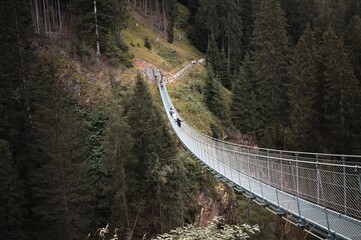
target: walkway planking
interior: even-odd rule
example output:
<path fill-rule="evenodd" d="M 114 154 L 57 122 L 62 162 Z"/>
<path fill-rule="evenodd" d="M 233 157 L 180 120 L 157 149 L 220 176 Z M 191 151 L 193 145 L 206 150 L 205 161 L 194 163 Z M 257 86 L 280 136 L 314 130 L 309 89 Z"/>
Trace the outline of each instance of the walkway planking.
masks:
<path fill-rule="evenodd" d="M 275 209 L 288 214 L 298 219 L 300 224 L 304 223 L 315 228 L 316 232 L 324 234 L 326 239 L 338 239 L 361 240 L 361 220 L 353 218 L 325 208 L 322 204 L 319 205 L 299 198 L 299 197 L 280 190 L 242 173 L 241 174 L 240 167 L 241 162 L 246 162 L 250 155 L 249 153 L 245 153 L 235 152 L 234 158 L 226 160 L 222 158 L 223 152 L 221 149 L 216 147 L 217 143 L 208 144 L 202 139 L 197 138 L 199 134 L 184 122 L 180 129 L 168 113 L 171 106 L 174 107 L 168 94 L 166 87 L 162 88 L 164 89 L 159 88 L 166 113 L 175 132 L 185 147 L 207 167 L 237 189 L 244 189 L 250 195 L 254 195 L 257 199 L 261 199 L 265 205 L 269 205 Z"/>

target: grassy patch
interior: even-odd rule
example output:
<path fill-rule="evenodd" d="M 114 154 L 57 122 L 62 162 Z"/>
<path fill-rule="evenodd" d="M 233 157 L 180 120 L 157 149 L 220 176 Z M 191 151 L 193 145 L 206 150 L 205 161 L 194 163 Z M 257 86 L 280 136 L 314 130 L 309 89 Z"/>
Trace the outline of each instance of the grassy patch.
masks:
<path fill-rule="evenodd" d="M 205 74 L 205 70 L 204 66 L 200 65 L 193 66 L 183 75 L 173 83 L 167 85 L 167 89 L 175 107 L 179 113 L 182 118 L 188 123 L 193 126 L 197 129 L 207 134 L 211 135 L 211 131 L 210 126 L 213 124 L 217 125 L 216 120 L 213 116 L 209 111 L 203 101 L 203 90 Z"/>
<path fill-rule="evenodd" d="M 135 12 L 133 16 L 129 19 L 127 24 L 128 28 L 123 31 L 122 34 L 125 42 L 130 48 L 131 53 L 137 58 L 142 59 L 155 65 L 167 71 L 176 71 L 182 63 L 191 61 L 193 59 L 198 59 L 202 57 L 202 55 L 199 51 L 189 44 L 185 33 L 181 30 L 175 29 L 175 39 L 172 44 L 168 43 L 164 38 L 163 32 L 157 31 L 151 26 L 149 26 L 154 20 L 150 16 L 146 19 Z M 152 49 L 145 48 L 144 44 L 144 39 L 147 37 Z"/>

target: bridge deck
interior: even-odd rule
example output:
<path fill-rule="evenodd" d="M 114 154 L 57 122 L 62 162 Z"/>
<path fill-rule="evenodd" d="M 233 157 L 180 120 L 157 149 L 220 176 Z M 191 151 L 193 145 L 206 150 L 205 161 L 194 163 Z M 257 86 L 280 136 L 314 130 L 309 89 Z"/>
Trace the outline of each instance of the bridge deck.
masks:
<path fill-rule="evenodd" d="M 328 238 L 361 240 L 361 221 L 329 209 L 325 208 L 323 203 L 318 204 L 313 202 L 307 201 L 296 196 L 264 183 L 251 176 L 242 173 L 241 169 L 248 166 L 241 164 L 250 160 L 251 153 L 234 152 L 226 154 L 222 149 L 216 147 L 217 143 L 206 144 L 204 139 L 199 139 L 196 132 L 184 122 L 180 129 L 168 113 L 171 105 L 174 109 L 165 86 L 160 92 L 162 100 L 170 122 L 175 132 L 185 147 L 199 159 L 206 166 L 216 174 L 221 176 L 233 186 L 239 189 L 243 189 L 258 199 L 260 199 L 274 208 L 283 211 L 307 224 L 319 229 L 326 234 Z M 360 212 L 360 209 L 355 210 Z"/>

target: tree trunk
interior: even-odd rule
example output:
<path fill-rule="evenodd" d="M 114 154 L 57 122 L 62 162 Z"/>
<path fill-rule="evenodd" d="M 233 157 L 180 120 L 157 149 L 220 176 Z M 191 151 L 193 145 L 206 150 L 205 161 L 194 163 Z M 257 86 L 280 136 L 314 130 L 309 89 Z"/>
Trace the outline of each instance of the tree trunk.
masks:
<path fill-rule="evenodd" d="M 60 4 L 59 0 L 57 0 L 58 13 L 59 23 L 60 33 L 62 30 L 63 25 L 62 27 L 62 22 L 61 11 Z"/>
<path fill-rule="evenodd" d="M 163 16 L 163 30 L 164 38 L 167 39 L 167 34 L 166 29 L 167 31 L 167 25 L 166 27 L 167 23 L 166 12 L 165 0 L 162 0 L 162 4 Z"/>
<path fill-rule="evenodd" d="M 133 227 L 130 234 L 127 239 L 127 240 L 131 240 L 133 237 L 134 230 L 136 226 L 140 212 L 142 208 L 143 207 L 139 207 L 137 215 L 133 225 Z"/>
<path fill-rule="evenodd" d="M 228 46 L 228 51 L 227 56 L 228 54 L 227 59 L 227 72 L 229 76 L 230 74 L 230 65 L 231 59 L 230 57 L 231 53 L 231 49 L 230 38 L 228 38 L 228 44 L 227 48 Z"/>
<path fill-rule="evenodd" d="M 21 75 L 23 82 L 24 91 L 25 101 L 27 109 L 29 121 L 31 126 L 32 126 L 32 117 L 29 103 L 28 94 L 27 84 L 25 76 L 25 70 L 23 57 L 22 46 L 20 38 L 19 27 L 18 25 L 17 12 L 15 8 L 15 20 L 17 35 L 18 43 L 18 47 L 20 59 L 21 69 Z"/>
<path fill-rule="evenodd" d="M 52 25 L 51 29 L 50 27 L 51 31 L 55 31 L 55 29 L 54 29 L 57 24 L 55 18 L 56 9 L 55 8 L 54 0 L 51 0 L 51 7 L 52 21 Z M 49 21 L 50 23 L 50 18 Z"/>
<path fill-rule="evenodd" d="M 159 4 L 159 0 L 155 0 L 155 10 L 157 17 L 157 21 L 161 20 L 160 19 L 160 11 Z"/>
<path fill-rule="evenodd" d="M 98 28 L 97 19 L 97 15 L 96 0 L 94 0 L 94 11 L 95 23 L 96 39 L 96 52 L 97 60 L 99 63 L 100 50 L 99 39 Z"/>
<path fill-rule="evenodd" d="M 144 14 L 147 19 L 147 10 L 148 4 L 147 0 L 144 0 Z"/>

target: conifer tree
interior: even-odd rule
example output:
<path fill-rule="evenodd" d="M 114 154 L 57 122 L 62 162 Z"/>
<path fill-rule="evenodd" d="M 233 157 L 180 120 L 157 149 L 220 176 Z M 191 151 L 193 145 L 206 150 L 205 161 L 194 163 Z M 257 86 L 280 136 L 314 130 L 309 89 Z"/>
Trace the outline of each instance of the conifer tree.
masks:
<path fill-rule="evenodd" d="M 317 0 L 281 0 L 281 5 L 285 12 L 289 24 L 288 31 L 294 43 L 296 44 L 306 28 L 307 25 L 309 24 L 314 27 L 314 22 L 318 14 L 318 5 Z"/>
<path fill-rule="evenodd" d="M 207 28 L 203 19 L 204 18 L 202 14 L 200 9 L 201 7 L 200 0 L 194 0 L 189 2 L 188 7 L 190 11 L 190 16 L 188 21 L 190 25 L 187 31 L 188 37 L 193 45 L 202 52 L 206 52 L 207 51 L 208 41 L 208 33 Z"/>
<path fill-rule="evenodd" d="M 27 239 L 25 228 L 26 228 L 25 223 L 26 210 L 25 205 L 26 203 L 24 187 L 23 187 L 18 175 L 16 167 L 12 159 L 9 147 L 9 143 L 1 139 L 0 140 L 0 179 L 1 183 L 0 190 L 0 239 L 18 239 L 20 240 Z"/>
<path fill-rule="evenodd" d="M 32 209 L 36 216 L 37 221 L 36 228 L 40 239 L 78 239 L 83 237 L 89 231 L 90 207 L 89 205 L 90 197 L 89 185 L 87 184 L 84 145 L 84 124 L 77 112 L 71 106 L 67 100 L 71 97 L 64 91 L 65 87 L 57 78 L 55 68 L 51 63 L 50 66 L 43 65 L 43 72 L 41 77 L 43 81 L 42 94 L 43 99 L 39 104 L 39 109 L 34 116 L 34 126 L 36 130 L 35 136 L 37 148 L 37 168 L 32 171 L 32 181 L 34 205 Z"/>
<path fill-rule="evenodd" d="M 227 39 L 227 50 L 223 50 L 227 52 L 226 69 L 226 73 L 225 77 L 226 81 L 223 80 L 221 84 L 230 90 L 233 84 L 232 80 L 239 70 L 239 67 L 244 55 L 242 57 L 242 48 L 247 48 L 241 42 L 240 44 L 240 39 L 244 39 L 243 32 L 245 28 L 242 17 L 246 10 L 242 9 L 248 5 L 240 0 L 231 0 L 226 3 L 227 7 L 227 12 L 225 25 L 224 27 L 225 35 Z"/>
<path fill-rule="evenodd" d="M 352 64 L 355 75 L 358 79 L 358 80 L 361 85 L 361 44 L 360 46 L 361 38 L 361 18 L 357 15 L 352 18 L 350 25 L 349 23 L 349 25 L 346 30 L 345 37 L 345 44 L 350 51 L 351 57 L 351 64 Z"/>
<path fill-rule="evenodd" d="M 124 111 L 118 100 L 112 100 L 111 105 L 109 119 L 104 138 L 103 147 L 104 145 L 104 154 L 102 157 L 102 170 L 108 175 L 110 179 L 105 191 L 111 197 L 111 226 L 123 230 L 127 227 L 130 227 L 130 221 L 128 211 L 130 210 L 127 205 L 130 205 L 128 198 L 128 190 L 132 185 L 132 165 L 134 165 L 134 157 L 132 154 L 133 141 L 131 137 L 131 130 L 124 115 Z"/>
<path fill-rule="evenodd" d="M 322 52 L 323 62 L 325 67 L 324 76 L 325 85 L 324 88 L 323 100 L 324 116 L 326 135 L 325 141 L 330 151 L 343 153 L 346 152 L 350 152 L 352 148 L 352 143 L 357 130 L 361 128 L 358 120 L 360 109 L 360 92 L 358 83 L 352 69 L 349 57 L 347 54 L 344 44 L 331 25 L 324 34 L 323 39 Z"/>
<path fill-rule="evenodd" d="M 294 49 L 289 70 L 290 82 L 288 90 L 288 94 L 290 105 L 290 128 L 291 132 L 290 141 L 293 148 L 298 151 L 317 151 L 317 137 L 319 113 L 317 107 L 317 96 L 319 84 L 317 78 L 317 72 L 314 54 L 315 39 L 309 25 L 298 42 Z"/>
<path fill-rule="evenodd" d="M 257 131 L 259 128 L 259 117 L 261 117 L 257 115 L 257 107 L 256 90 L 254 82 L 252 78 L 251 65 L 250 60 L 250 56 L 246 55 L 245 59 L 240 69 L 239 76 L 234 85 L 232 89 L 232 96 L 231 115 L 233 123 L 242 133 L 246 134 L 250 134 L 255 137 L 257 136 Z"/>
<path fill-rule="evenodd" d="M 171 43 L 174 41 L 174 27 L 177 14 L 177 9 L 176 2 L 175 0 L 171 0 L 167 2 L 168 21 L 167 32 L 168 42 Z"/>
<path fill-rule="evenodd" d="M 207 62 L 207 66 L 210 66 L 216 75 L 217 74 L 220 72 L 221 66 L 220 54 L 218 49 L 216 41 L 214 39 L 210 39 L 209 44 L 207 50 L 207 56 L 206 60 Z"/>
<path fill-rule="evenodd" d="M 208 66 L 207 70 L 207 74 L 204 89 L 204 101 L 206 104 L 209 110 L 216 116 L 220 118 L 222 118 L 224 108 L 223 108 L 221 91 L 220 84 L 215 75 L 214 77 L 213 71 L 211 66 Z"/>
<path fill-rule="evenodd" d="M 289 44 L 286 29 L 287 26 L 285 17 L 278 1 L 274 0 L 262 0 L 260 10 L 256 16 L 252 41 L 254 52 L 252 53 L 253 59 L 252 71 L 257 85 L 257 95 L 260 103 L 259 114 L 266 120 L 261 125 L 263 129 L 261 129 L 260 143 L 265 146 L 270 147 L 280 146 L 284 145 L 284 129 L 287 123 L 287 98 L 285 92 L 285 85 L 287 82 L 287 70 L 289 63 Z"/>
<path fill-rule="evenodd" d="M 168 228 L 172 215 L 172 209 L 179 207 L 177 201 L 173 204 L 167 201 L 174 193 L 175 189 L 172 189 L 170 184 L 174 184 L 170 180 L 174 171 L 174 165 L 172 163 L 176 153 L 174 146 L 174 140 L 170 135 L 165 122 L 159 109 L 154 103 L 146 82 L 139 74 L 136 79 L 136 84 L 132 95 L 129 101 L 128 122 L 131 128 L 131 135 L 134 140 L 133 153 L 136 158 L 136 163 L 133 170 L 134 174 L 133 178 L 136 182 L 130 193 L 132 197 L 133 209 L 137 209 L 141 205 L 145 206 L 142 212 L 149 212 L 148 217 L 153 217 L 160 231 Z"/>

